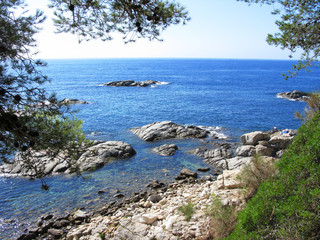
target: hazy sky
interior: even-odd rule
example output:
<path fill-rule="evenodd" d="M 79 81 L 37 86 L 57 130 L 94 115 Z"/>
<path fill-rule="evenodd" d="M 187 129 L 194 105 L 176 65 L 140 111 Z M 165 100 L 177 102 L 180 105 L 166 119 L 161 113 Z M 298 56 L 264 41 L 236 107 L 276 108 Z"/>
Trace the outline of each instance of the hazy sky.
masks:
<path fill-rule="evenodd" d="M 187 8 L 192 19 L 187 25 L 178 25 L 169 27 L 162 35 L 163 42 L 140 39 L 135 43 L 124 44 L 121 38 L 117 37 L 111 41 L 105 42 L 98 40 L 94 40 L 87 42 L 78 43 L 77 37 L 71 34 L 55 34 L 50 15 L 45 24 L 41 32 L 37 34 L 38 45 L 39 53 L 38 57 L 46 59 L 53 58 L 142 58 L 146 57 L 159 58 L 228 58 L 261 59 L 288 59 L 289 52 L 273 46 L 269 46 L 265 40 L 268 33 L 273 33 L 277 32 L 277 28 L 275 24 L 276 16 L 271 15 L 272 6 L 249 5 L 243 2 L 239 2 L 235 0 L 180 0 L 179 2 Z M 40 0 L 28 0 L 30 6 L 42 9 L 46 7 L 48 1 Z M 49 11 L 45 11 L 49 16 Z"/>

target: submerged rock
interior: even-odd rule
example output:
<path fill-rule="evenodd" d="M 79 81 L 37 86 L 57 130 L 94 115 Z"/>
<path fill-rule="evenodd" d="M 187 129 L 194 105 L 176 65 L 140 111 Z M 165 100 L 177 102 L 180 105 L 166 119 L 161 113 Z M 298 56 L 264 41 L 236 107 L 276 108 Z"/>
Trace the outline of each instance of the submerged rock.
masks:
<path fill-rule="evenodd" d="M 282 92 L 277 94 L 277 97 L 284 98 L 291 100 L 298 101 L 306 101 L 310 98 L 308 93 L 297 90 L 295 90 L 291 92 Z"/>
<path fill-rule="evenodd" d="M 154 152 L 162 156 L 170 156 L 174 155 L 176 151 L 179 148 L 174 144 L 166 144 L 162 145 L 152 149 Z"/>
<path fill-rule="evenodd" d="M 171 139 L 176 138 L 180 139 L 195 138 L 205 138 L 207 135 L 207 131 L 195 126 L 185 126 L 179 125 L 170 121 L 163 121 L 161 122 L 157 122 L 149 124 L 144 126 L 131 129 L 131 131 L 143 140 L 146 141 L 154 141 L 166 139 Z"/>

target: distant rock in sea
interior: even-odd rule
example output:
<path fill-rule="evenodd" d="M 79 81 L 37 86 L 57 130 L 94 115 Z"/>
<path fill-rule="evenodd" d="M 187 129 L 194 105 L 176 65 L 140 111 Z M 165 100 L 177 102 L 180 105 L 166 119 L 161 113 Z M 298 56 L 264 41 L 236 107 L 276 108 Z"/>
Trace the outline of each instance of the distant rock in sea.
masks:
<path fill-rule="evenodd" d="M 107 86 L 122 87 L 146 87 L 150 85 L 157 85 L 166 84 L 163 82 L 155 81 L 155 80 L 137 81 L 138 82 L 131 80 L 125 80 L 121 81 L 114 81 L 103 84 L 103 86 Z"/>
<path fill-rule="evenodd" d="M 166 139 L 171 139 L 176 138 L 180 139 L 195 138 L 203 138 L 207 137 L 207 131 L 198 127 L 194 126 L 185 126 L 179 125 L 170 121 L 164 121 L 160 122 L 157 122 L 153 123 L 140 127 L 134 128 L 130 130 L 132 132 L 141 138 L 142 140 L 147 141 L 154 141 Z"/>
<path fill-rule="evenodd" d="M 89 102 L 77 99 L 70 99 L 66 98 L 62 100 L 61 103 L 66 105 L 79 104 L 89 104 Z"/>
<path fill-rule="evenodd" d="M 277 97 L 281 98 L 285 98 L 290 100 L 299 101 L 307 101 L 309 99 L 309 95 L 308 93 L 297 90 L 295 90 L 291 92 L 282 92 L 277 94 Z"/>

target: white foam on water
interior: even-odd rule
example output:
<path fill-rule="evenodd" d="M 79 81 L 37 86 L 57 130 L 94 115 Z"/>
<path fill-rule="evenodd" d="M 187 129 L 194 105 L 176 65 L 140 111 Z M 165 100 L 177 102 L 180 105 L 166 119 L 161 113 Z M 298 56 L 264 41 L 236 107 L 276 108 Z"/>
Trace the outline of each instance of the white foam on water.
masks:
<path fill-rule="evenodd" d="M 208 126 L 196 126 L 202 129 L 207 131 L 209 134 L 209 136 L 214 136 L 218 138 L 219 139 L 228 139 L 228 137 L 225 132 L 225 128 L 217 126 L 216 127 Z"/>
<path fill-rule="evenodd" d="M 163 82 L 159 81 L 161 82 L 156 83 L 156 85 L 167 85 L 171 83 L 163 81 L 161 81 Z"/>

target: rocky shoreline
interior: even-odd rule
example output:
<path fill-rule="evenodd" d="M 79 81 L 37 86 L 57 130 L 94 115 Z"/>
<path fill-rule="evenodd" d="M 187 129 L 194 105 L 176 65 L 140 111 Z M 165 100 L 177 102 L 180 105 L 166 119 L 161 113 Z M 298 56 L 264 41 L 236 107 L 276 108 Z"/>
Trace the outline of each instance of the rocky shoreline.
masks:
<path fill-rule="evenodd" d="M 131 145 L 121 141 L 94 141 L 92 146 L 87 149 L 79 158 L 76 162 L 76 166 L 72 160 L 66 153 L 60 153 L 52 159 L 52 158 L 47 156 L 45 152 L 34 152 L 31 157 L 30 161 L 37 163 L 37 169 L 43 169 L 43 173 L 45 176 L 59 174 L 70 174 L 74 172 L 72 170 L 75 166 L 80 170 L 78 171 L 91 171 L 102 167 L 106 164 L 115 159 L 120 159 L 129 158 L 135 155 L 136 152 Z M 15 155 L 15 160 L 11 163 L 6 163 L 0 166 L 0 173 L 5 177 L 34 177 L 36 173 L 34 169 L 31 169 L 23 164 L 25 163 L 19 158 L 19 153 Z"/>
<path fill-rule="evenodd" d="M 233 206 L 238 210 L 242 209 L 246 202 L 246 196 L 243 192 L 243 184 L 237 177 L 243 167 L 251 163 L 251 157 L 255 154 L 261 154 L 267 161 L 274 162 L 281 157 L 285 149 L 296 135 L 296 131 L 286 129 L 281 131 L 275 130 L 264 132 L 258 131 L 246 134 L 241 137 L 241 145 L 236 147 L 226 142 L 218 144 L 211 149 L 196 149 L 193 153 L 201 157 L 211 166 L 212 172 L 208 168 L 197 171 L 210 171 L 206 177 L 197 178 L 197 173 L 184 168 L 176 178 L 176 182 L 166 185 L 156 180 L 149 184 L 150 192 L 135 193 L 132 197 L 127 198 L 121 193 L 117 195 L 118 201 L 110 203 L 99 210 L 91 213 L 78 210 L 64 217 L 45 216 L 39 219 L 36 227 L 21 236 L 17 239 L 66 239 L 71 240 L 126 239 L 130 240 L 165 239 L 207 239 L 213 236 L 214 227 L 208 214 L 208 209 L 214 198 L 219 198 L 223 205 Z M 192 202 L 194 213 L 189 221 L 178 208 Z M 156 134 L 157 137 L 150 137 L 156 141 L 161 134 Z M 153 129 L 151 124 L 144 129 Z M 164 149 L 176 148 L 168 145 Z M 159 125 L 165 125 L 170 123 L 166 122 Z"/>

